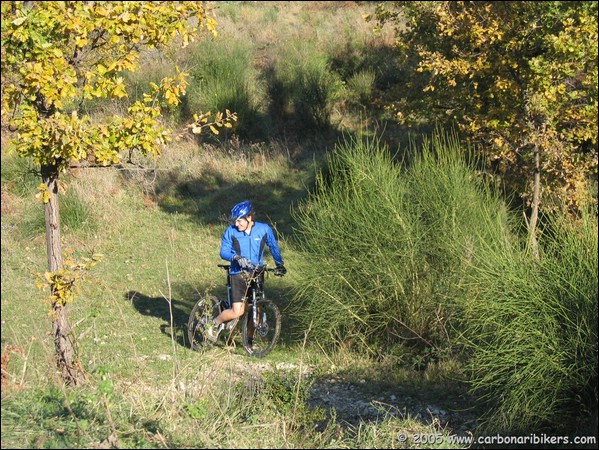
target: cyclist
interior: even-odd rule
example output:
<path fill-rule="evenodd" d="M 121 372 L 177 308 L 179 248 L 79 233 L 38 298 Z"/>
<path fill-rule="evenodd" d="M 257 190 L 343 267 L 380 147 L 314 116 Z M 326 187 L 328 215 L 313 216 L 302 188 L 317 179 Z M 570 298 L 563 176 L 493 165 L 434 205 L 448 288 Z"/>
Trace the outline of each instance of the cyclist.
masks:
<path fill-rule="evenodd" d="M 233 206 L 229 219 L 230 224 L 223 233 L 220 252 L 221 258 L 231 263 L 230 273 L 231 277 L 231 308 L 223 311 L 213 320 L 213 324 L 206 329 L 208 339 L 216 341 L 219 333 L 223 330 L 226 322 L 237 319 L 243 315 L 245 306 L 244 299 L 247 287 L 243 272 L 252 270 L 255 265 L 264 265 L 264 250 L 267 245 L 276 264 L 275 275 L 282 276 L 287 273 L 277 240 L 272 229 L 268 224 L 255 221 L 253 208 L 250 201 L 246 200 Z"/>

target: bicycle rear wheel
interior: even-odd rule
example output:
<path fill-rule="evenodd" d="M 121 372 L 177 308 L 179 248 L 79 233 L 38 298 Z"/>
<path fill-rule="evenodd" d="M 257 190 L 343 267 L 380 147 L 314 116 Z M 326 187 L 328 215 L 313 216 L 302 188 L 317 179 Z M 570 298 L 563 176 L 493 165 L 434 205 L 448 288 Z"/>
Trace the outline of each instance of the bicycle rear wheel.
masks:
<path fill-rule="evenodd" d="M 243 321 L 242 342 L 245 350 L 251 355 L 258 358 L 266 356 L 274 347 L 280 335 L 282 318 L 279 308 L 269 300 L 259 300 L 257 304 L 249 307 Z M 256 323 L 254 323 L 253 315 L 253 308 L 257 308 L 257 312 Z"/>
<path fill-rule="evenodd" d="M 204 335 L 205 324 L 211 322 L 213 318 L 217 316 L 220 312 L 219 304 L 220 304 L 219 300 L 213 295 L 209 295 L 200 299 L 194 306 L 189 317 L 187 327 L 188 337 L 191 349 L 198 350 L 206 343 Z"/>

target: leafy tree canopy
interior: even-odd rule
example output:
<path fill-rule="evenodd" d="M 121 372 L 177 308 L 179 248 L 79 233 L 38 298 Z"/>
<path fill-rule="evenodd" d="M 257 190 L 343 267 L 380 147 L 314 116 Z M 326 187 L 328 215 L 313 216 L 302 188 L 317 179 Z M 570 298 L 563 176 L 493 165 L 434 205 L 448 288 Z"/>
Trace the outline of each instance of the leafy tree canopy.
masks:
<path fill-rule="evenodd" d="M 38 164 L 61 171 L 74 161 L 89 159 L 100 165 L 109 165 L 119 161 L 124 151 L 138 150 L 147 155 L 159 155 L 161 145 L 169 139 L 169 133 L 158 121 L 162 104 L 176 105 L 186 88 L 185 73 L 179 73 L 149 87 L 143 99 L 130 105 L 125 115 L 111 117 L 97 124 L 80 109 L 84 101 L 99 98 L 121 98 L 127 96 L 123 72 L 136 70 L 141 50 L 165 44 L 177 37 L 183 46 L 196 39 L 201 27 L 215 34 L 216 21 L 208 17 L 203 2 L 128 1 L 110 2 L 52 2 L 2 2 L 2 119 L 16 134 L 16 149 L 20 155 L 32 157 Z"/>
<path fill-rule="evenodd" d="M 597 112 L 598 108 L 597 33 L 598 2 L 482 2 L 478 1 L 402 2 L 379 4 L 375 17 L 378 26 L 390 22 L 395 28 L 397 47 L 404 55 L 406 64 L 416 68 L 403 90 L 392 102 L 397 118 L 403 123 L 413 123 L 425 120 L 440 123 L 454 123 L 478 143 L 508 185 L 530 201 L 532 173 L 536 170 L 532 162 L 532 149 L 537 145 L 541 152 L 540 170 L 543 175 L 543 190 L 546 208 L 552 208 L 548 199 L 553 198 L 575 210 L 587 200 L 588 180 L 597 178 Z"/>

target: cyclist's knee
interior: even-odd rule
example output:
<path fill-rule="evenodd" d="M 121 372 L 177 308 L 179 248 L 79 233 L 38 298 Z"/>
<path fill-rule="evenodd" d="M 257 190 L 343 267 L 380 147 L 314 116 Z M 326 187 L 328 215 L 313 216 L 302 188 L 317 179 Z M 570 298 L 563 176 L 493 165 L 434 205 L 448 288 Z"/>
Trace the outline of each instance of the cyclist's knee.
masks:
<path fill-rule="evenodd" d="M 239 303 L 234 303 L 232 310 L 234 315 L 235 315 L 235 318 L 237 318 L 241 317 L 244 313 L 244 306 L 243 302 Z"/>

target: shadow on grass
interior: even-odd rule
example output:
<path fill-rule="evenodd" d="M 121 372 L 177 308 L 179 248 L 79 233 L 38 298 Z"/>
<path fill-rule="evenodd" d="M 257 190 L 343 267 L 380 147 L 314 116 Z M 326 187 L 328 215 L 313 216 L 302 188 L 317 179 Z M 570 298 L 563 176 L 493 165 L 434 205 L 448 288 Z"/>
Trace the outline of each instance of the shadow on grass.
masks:
<path fill-rule="evenodd" d="M 203 295 L 190 285 L 173 285 L 174 295 L 170 303 L 162 296 L 149 296 L 133 289 L 124 294 L 124 299 L 129 302 L 140 314 L 157 318 L 163 321 L 159 330 L 169 339 L 174 337 L 177 343 L 186 348 L 190 347 L 187 335 L 187 325 L 189 316 L 194 305 Z M 278 342 L 284 345 L 290 345 L 301 342 L 303 335 L 296 322 L 287 312 L 292 296 L 288 288 L 274 284 L 272 278 L 267 288 L 266 296 L 278 306 L 282 314 L 282 331 Z M 226 291 L 223 285 L 210 293 L 222 299 Z"/>
<path fill-rule="evenodd" d="M 187 321 L 192 307 L 194 303 L 189 300 L 180 300 L 173 298 L 170 303 L 163 297 L 152 297 L 135 290 L 131 290 L 124 294 L 124 299 L 129 302 L 140 314 L 155 317 L 162 320 L 164 323 L 160 325 L 160 331 L 171 339 L 173 332 L 177 343 L 185 347 L 189 347 L 187 336 Z M 182 298 L 190 298 L 183 294 Z M 172 330 L 171 327 L 171 316 L 172 318 Z"/>

